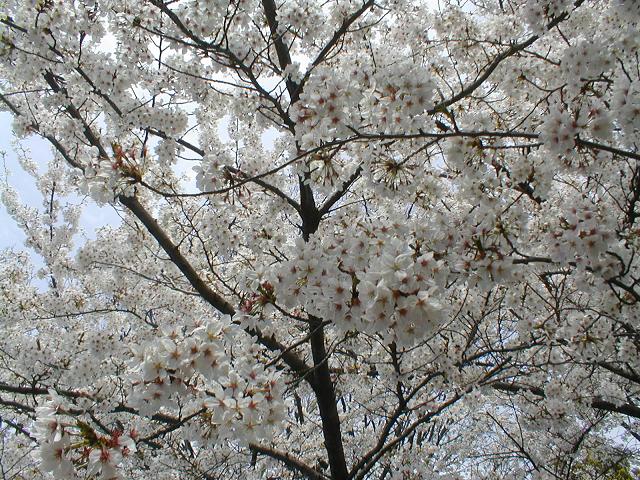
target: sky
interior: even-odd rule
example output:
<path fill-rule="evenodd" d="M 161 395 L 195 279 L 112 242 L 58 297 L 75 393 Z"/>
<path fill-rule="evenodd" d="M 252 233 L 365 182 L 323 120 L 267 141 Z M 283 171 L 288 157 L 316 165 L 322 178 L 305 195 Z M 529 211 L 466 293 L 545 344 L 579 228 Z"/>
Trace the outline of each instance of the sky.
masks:
<path fill-rule="evenodd" d="M 0 112 L 0 151 L 3 155 L 0 159 L 0 191 L 7 184 L 13 187 L 17 192 L 23 204 L 42 209 L 42 197 L 35 184 L 35 179 L 21 168 L 16 151 L 17 142 L 12 133 L 12 116 L 5 112 Z M 75 238 L 76 248 L 81 246 L 85 238 L 95 238 L 95 231 L 102 226 L 119 224 L 120 219 L 112 207 L 108 206 L 100 207 L 92 203 L 85 204 L 80 219 L 80 225 L 83 235 Z M 20 250 L 24 249 L 25 235 L 8 213 L 4 205 L 0 202 L 0 249 L 13 248 Z M 21 141 L 20 145 L 29 152 L 31 157 L 37 164 L 39 168 L 44 169 L 53 156 L 50 146 L 47 141 L 33 135 Z M 80 203 L 80 197 L 72 197 L 68 200 L 74 203 Z"/>

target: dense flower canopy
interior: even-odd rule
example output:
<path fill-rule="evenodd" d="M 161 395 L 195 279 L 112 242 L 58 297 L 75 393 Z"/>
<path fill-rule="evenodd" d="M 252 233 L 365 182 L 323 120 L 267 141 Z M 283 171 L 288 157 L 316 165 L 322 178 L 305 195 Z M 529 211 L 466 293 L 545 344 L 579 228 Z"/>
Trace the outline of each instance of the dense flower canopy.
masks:
<path fill-rule="evenodd" d="M 34 207 L 5 182 L 1 187 L 3 204 L 26 234 L 25 249 L 0 252 L 0 399 L 3 478 L 118 479 L 310 478 L 315 479 L 578 479 L 616 465 L 637 463 L 640 445 L 640 2 L 629 0 L 5 0 L 0 3 L 0 105 L 13 115 L 17 137 L 39 136 L 49 142 L 54 156 L 48 164 L 24 155 L 20 159 L 42 193 L 42 206 Z M 87 239 L 79 226 L 80 209 L 110 204 L 123 220 Z"/>

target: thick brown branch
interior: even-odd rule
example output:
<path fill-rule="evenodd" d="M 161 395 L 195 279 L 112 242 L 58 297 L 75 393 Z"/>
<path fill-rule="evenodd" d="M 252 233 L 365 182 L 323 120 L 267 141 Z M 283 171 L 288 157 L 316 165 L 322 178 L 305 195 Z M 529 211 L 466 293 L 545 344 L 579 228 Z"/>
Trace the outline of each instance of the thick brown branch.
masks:
<path fill-rule="evenodd" d="M 462 89 L 459 93 L 448 99 L 438 104 L 427 113 L 434 114 L 445 109 L 449 106 L 454 104 L 460 100 L 466 98 L 470 95 L 486 81 L 496 69 L 504 60 L 525 49 L 537 41 L 541 37 L 538 35 L 533 35 L 523 42 L 515 44 L 500 54 L 495 57 L 493 61 L 486 66 L 482 74 L 474 81 Z M 568 13 L 563 13 L 553 20 L 547 25 L 547 29 L 553 28 L 568 18 Z M 584 0 L 577 0 L 574 5 L 576 8 L 580 6 Z"/>
<path fill-rule="evenodd" d="M 16 386 L 7 384 L 3 382 L 0 382 L 0 390 L 8 393 L 12 393 L 24 395 L 48 395 L 50 391 L 46 388 L 32 387 Z M 89 397 L 88 394 L 59 389 L 53 389 L 59 394 L 67 397 L 74 398 Z"/>
<path fill-rule="evenodd" d="M 3 423 L 7 425 L 13 429 L 18 433 L 22 434 L 29 438 L 29 439 L 34 442 L 38 440 L 29 433 L 24 427 L 24 426 L 19 423 L 1 416 L 0 417 L 0 425 Z"/>
<path fill-rule="evenodd" d="M 278 33 L 278 27 L 276 6 L 274 0 L 262 0 L 262 3 L 264 11 L 274 44 L 279 64 L 281 70 L 285 70 L 292 62 L 289 49 L 285 44 L 282 35 Z M 286 85 L 290 100 L 291 106 L 298 101 L 300 97 L 300 89 L 299 85 L 287 76 Z"/>
<path fill-rule="evenodd" d="M 256 444 L 250 444 L 251 451 L 267 456 L 282 462 L 290 470 L 302 473 L 305 477 L 311 480 L 325 480 L 329 478 L 314 469 L 299 459 L 295 458 L 291 454 L 268 447 Z"/>
<path fill-rule="evenodd" d="M 14 401 L 9 400 L 5 400 L 0 397 L 0 404 L 21 412 L 27 412 L 32 413 L 36 411 L 33 407 Z"/>
<path fill-rule="evenodd" d="M 194 289 L 200 294 L 205 301 L 224 314 L 233 315 L 235 311 L 231 304 L 211 289 L 204 282 L 168 236 L 155 220 L 135 197 L 127 197 L 122 195 L 117 198 L 139 219 L 168 255 L 176 266 L 185 276 Z M 280 351 L 282 360 L 297 374 L 302 377 L 309 371 L 310 367 L 286 346 L 278 342 L 273 336 L 269 337 L 264 336 L 259 329 L 247 329 L 248 333 L 257 337 L 259 343 L 272 351 Z M 85 136 L 92 145 L 96 146 L 104 157 L 109 158 L 101 143 L 89 126 L 85 124 Z M 67 153 L 63 146 L 53 137 L 45 136 L 72 166 L 84 170 L 82 166 L 73 160 Z M 46 81 L 55 92 L 63 92 L 55 77 L 49 71 L 45 76 Z M 71 103 L 67 109 L 73 117 L 85 123 L 78 110 Z M 20 115 L 20 111 L 4 97 L 0 97 L 16 115 Z M 44 389 L 38 394 L 47 393 Z"/>
<path fill-rule="evenodd" d="M 102 158 L 109 158 L 108 154 L 98 138 L 77 109 L 70 101 L 66 108 L 70 116 L 80 122 L 84 126 L 83 134 L 90 144 L 98 149 L 99 153 Z M 55 93 L 62 93 L 66 96 L 66 90 L 60 86 L 57 78 L 51 71 L 47 71 L 44 75 L 45 80 Z"/>
<path fill-rule="evenodd" d="M 156 221 L 135 197 L 120 196 L 119 200 L 124 205 L 140 220 L 149 232 L 156 240 L 174 264 L 183 274 L 192 286 L 204 300 L 220 312 L 231 316 L 235 315 L 235 310 L 231 304 L 220 295 L 211 289 L 202 279 L 173 242 Z M 260 344 L 272 351 L 280 351 L 282 360 L 299 376 L 304 376 L 310 367 L 297 355 L 279 342 L 272 336 L 265 336 L 258 328 L 247 328 L 247 333 L 255 336 Z"/>
<path fill-rule="evenodd" d="M 640 154 L 638 153 L 620 149 L 610 146 L 578 138 L 576 138 L 575 141 L 577 145 L 593 149 L 599 150 L 606 151 L 615 155 L 633 159 L 640 160 Z"/>
<path fill-rule="evenodd" d="M 350 26 L 370 8 L 372 8 L 374 4 L 374 0 L 366 0 L 361 7 L 344 20 L 339 29 L 336 30 L 331 38 L 319 53 L 312 63 L 312 67 L 315 67 L 324 61 L 328 54 L 338 43 L 341 38 L 347 33 Z M 311 70 L 305 75 L 303 82 L 307 79 Z"/>
<path fill-rule="evenodd" d="M 259 178 L 251 180 L 252 182 L 258 185 L 264 189 L 274 194 L 280 198 L 284 200 L 291 206 L 299 213 L 301 208 L 298 202 L 297 202 L 277 187 Z M 232 167 L 226 167 L 229 171 L 239 176 L 243 179 L 251 178 L 239 169 Z"/>
<path fill-rule="evenodd" d="M 362 166 L 358 166 L 355 172 L 341 185 L 339 189 L 334 192 L 324 203 L 319 209 L 319 215 L 323 216 L 327 214 L 334 204 L 340 200 L 355 181 L 359 178 L 362 171 Z"/>
<path fill-rule="evenodd" d="M 268 336 L 264 334 L 258 328 L 246 329 L 246 331 L 257 338 L 257 342 L 273 352 L 281 352 L 279 358 L 281 358 L 288 367 L 301 378 L 305 378 L 313 389 L 315 386 L 313 377 L 306 374 L 312 369 L 290 348 L 277 341 L 274 335 Z"/>
<path fill-rule="evenodd" d="M 174 139 L 180 145 L 197 154 L 201 157 L 204 157 L 205 153 L 204 150 L 181 138 Z M 148 132 L 153 135 L 166 140 L 170 138 L 165 132 L 152 128 L 147 128 Z"/>
<path fill-rule="evenodd" d="M 632 372 L 612 364 L 608 362 L 598 362 L 598 365 L 615 374 L 626 379 L 636 383 L 640 384 L 640 377 Z"/>
<path fill-rule="evenodd" d="M 120 195 L 117 199 L 133 213 L 160 245 L 170 258 L 173 263 L 183 274 L 192 286 L 201 296 L 204 300 L 223 314 L 232 315 L 236 312 L 232 305 L 207 285 L 181 253 L 178 248 L 156 221 L 140 203 L 137 198 Z"/>
<path fill-rule="evenodd" d="M 47 139 L 67 162 L 74 167 L 81 169 L 84 173 L 84 167 L 73 159 L 59 141 L 51 135 L 44 135 L 40 132 L 37 124 L 33 123 L 30 126 L 33 131 L 44 138 Z M 0 99 L 12 112 L 15 116 L 21 116 L 22 112 L 4 95 L 0 93 Z"/>
<path fill-rule="evenodd" d="M 590 404 L 592 408 L 615 413 L 619 413 L 640 419 L 640 407 L 629 403 L 619 405 L 597 398 L 592 400 Z M 491 384 L 494 389 L 509 393 L 517 393 L 521 391 L 528 391 L 540 397 L 544 398 L 545 396 L 544 391 L 538 387 L 533 387 L 504 382 L 495 382 Z"/>
<path fill-rule="evenodd" d="M 348 473 L 342 440 L 340 419 L 338 414 L 334 387 L 329 368 L 328 355 L 325 344 L 324 330 L 318 321 L 316 325 L 312 325 L 311 343 L 314 366 L 314 372 L 315 384 L 314 391 L 322 421 L 323 435 L 331 472 L 331 479 L 336 480 L 344 480 L 348 479 Z"/>

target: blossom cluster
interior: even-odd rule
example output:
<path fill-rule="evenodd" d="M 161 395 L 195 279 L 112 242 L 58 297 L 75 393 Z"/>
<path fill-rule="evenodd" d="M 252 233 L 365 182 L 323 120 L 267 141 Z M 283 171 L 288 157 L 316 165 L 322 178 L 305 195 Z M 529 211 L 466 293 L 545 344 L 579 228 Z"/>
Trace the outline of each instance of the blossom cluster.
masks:
<path fill-rule="evenodd" d="M 176 138 L 183 133 L 187 126 L 187 115 L 178 109 L 169 105 L 159 106 L 152 108 L 139 108 L 127 114 L 124 120 L 128 124 L 137 128 L 153 128 L 161 131 L 173 138 Z"/>
<path fill-rule="evenodd" d="M 412 131 L 423 126 L 424 119 L 423 113 L 434 106 L 433 98 L 435 90 L 435 84 L 423 67 L 408 62 L 400 65 L 390 65 L 375 72 L 373 76 L 373 91 L 367 99 L 365 111 L 373 125 L 379 131 L 387 132 L 402 131 Z"/>
<path fill-rule="evenodd" d="M 607 352 L 611 351 L 616 340 L 613 335 L 614 327 L 611 321 L 605 317 L 597 318 L 589 314 L 582 314 L 577 312 L 567 317 L 566 323 L 562 325 L 556 330 L 555 335 L 556 339 L 560 342 L 569 342 L 568 346 L 569 354 L 579 356 L 587 361 L 606 361 Z"/>
<path fill-rule="evenodd" d="M 190 331 L 182 332 L 178 329 L 167 330 L 160 338 L 138 347 L 132 347 L 134 355 L 129 363 L 134 371 L 133 390 L 127 401 L 143 415 L 150 417 L 160 411 L 179 411 L 188 405 L 194 418 L 188 428 L 190 438 L 208 444 L 216 443 L 223 439 L 249 441 L 266 438 L 280 421 L 282 394 L 277 377 L 274 373 L 252 362 L 251 350 L 244 356 L 231 357 L 228 351 L 229 342 L 233 342 L 238 333 L 235 327 L 209 323 Z"/>
<path fill-rule="evenodd" d="M 413 131 L 421 127 L 424 121 L 424 113 L 434 106 L 433 97 L 435 90 L 435 85 L 423 67 L 408 62 L 402 65 L 391 65 L 374 70 L 370 66 L 355 64 L 354 77 L 361 82 L 358 86 L 351 81 L 330 75 L 321 68 L 314 70 L 299 101 L 292 109 L 297 126 L 296 132 L 305 146 L 314 141 L 346 137 L 362 126 L 377 132 Z"/>
<path fill-rule="evenodd" d="M 323 33 L 324 27 L 324 23 L 321 11 L 316 5 L 312 5 L 301 1 L 290 1 L 285 3 L 278 12 L 278 26 L 280 30 L 279 34 L 284 34 L 286 29 L 292 29 L 306 41 L 311 42 Z"/>
<path fill-rule="evenodd" d="M 353 112 L 353 106 L 358 104 L 361 96 L 361 92 L 348 82 L 336 77 L 328 72 L 321 69 L 317 69 L 310 78 L 304 91 L 300 97 L 300 101 L 293 106 L 292 115 L 298 125 L 297 132 L 303 144 L 313 144 L 317 138 L 327 140 L 348 135 L 352 132 L 347 128 L 357 122 L 351 118 Z"/>
<path fill-rule="evenodd" d="M 207 151 L 199 165 L 193 168 L 196 174 L 196 186 L 202 191 L 210 191 L 219 189 L 224 187 L 226 182 L 224 171 L 224 166 L 229 164 L 226 152 L 222 149 L 213 151 L 210 144 Z"/>
<path fill-rule="evenodd" d="M 544 33 L 549 22 L 566 12 L 572 5 L 571 0 L 527 0 L 523 9 L 523 16 L 533 33 L 540 35 Z"/>
<path fill-rule="evenodd" d="M 50 390 L 50 399 L 43 406 L 36 408 L 36 418 L 35 433 L 40 445 L 39 453 L 41 460 L 41 467 L 43 471 L 51 472 L 55 478 L 63 480 L 79 478 L 76 473 L 76 466 L 82 465 L 86 467 L 87 474 L 101 480 L 112 480 L 121 478 L 117 468 L 126 458 L 136 452 L 136 431 L 125 433 L 117 428 L 105 435 L 97 432 L 87 424 L 80 420 L 71 418 L 72 413 L 76 415 L 63 397 Z"/>
<path fill-rule="evenodd" d="M 550 257 L 555 261 L 562 263 L 574 261 L 586 268 L 597 269 L 604 277 L 612 276 L 618 263 L 614 256 L 605 254 L 616 244 L 615 238 L 606 226 L 606 221 L 596 209 L 585 202 L 585 204 L 568 209 L 560 219 L 555 229 L 550 232 Z"/>
<path fill-rule="evenodd" d="M 595 79 L 613 67 L 613 63 L 612 59 L 602 52 L 606 51 L 603 45 L 592 40 L 593 41 L 582 41 L 566 49 L 561 64 L 561 74 L 567 83 L 567 88 L 570 97 L 576 96 L 579 92 L 584 82 Z"/>
<path fill-rule="evenodd" d="M 5 324 L 10 325 L 23 319 L 24 313 L 30 310 L 34 306 L 35 287 L 19 289 L 13 288 L 17 284 L 24 284 L 30 275 L 31 266 L 26 253 L 21 253 L 17 255 L 18 261 L 14 263 L 4 262 L 0 271 L 0 294 L 3 300 L 0 306 L 0 314 Z M 5 255 L 0 251 L 0 260 L 5 260 Z"/>
<path fill-rule="evenodd" d="M 133 156 L 121 156 L 120 160 L 98 157 L 88 166 L 85 169 L 83 182 L 81 188 L 83 192 L 91 197 L 94 201 L 100 205 L 112 202 L 118 195 L 133 196 L 135 189 L 135 183 L 141 179 L 140 171 L 141 165 Z"/>
<path fill-rule="evenodd" d="M 541 138 L 549 150 L 556 155 L 569 155 L 573 152 L 575 145 L 575 137 L 579 130 L 578 122 L 563 108 L 559 104 L 552 110 L 546 118 L 542 127 L 542 131 Z"/>
<path fill-rule="evenodd" d="M 401 239 L 391 237 L 381 250 L 379 255 L 374 257 L 366 272 L 358 274 L 358 303 L 361 310 L 361 329 L 370 333 L 391 330 L 393 341 L 403 346 L 412 344 L 417 341 L 429 338 L 441 328 L 446 317 L 447 310 L 440 293 L 446 280 L 447 273 L 443 263 L 434 259 L 433 253 L 429 252 L 418 256 Z"/>
<path fill-rule="evenodd" d="M 617 84 L 613 94 L 611 110 L 614 112 L 621 127 L 627 138 L 635 138 L 640 130 L 640 80 L 630 81 L 623 76 Z"/>
<path fill-rule="evenodd" d="M 261 292 L 245 304 L 244 311 L 252 316 L 272 313 L 271 304 L 301 310 L 308 314 L 331 321 L 341 331 L 358 331 L 383 335 L 386 341 L 408 346 L 432 336 L 442 324 L 447 310 L 440 296 L 447 274 L 443 262 L 435 259 L 432 253 L 416 254 L 402 239 L 381 233 L 379 237 L 337 237 L 331 242 L 320 244 L 313 240 L 307 243 L 301 240 L 296 243 L 296 257 L 279 265 L 277 272 L 270 274 L 254 287 Z"/>

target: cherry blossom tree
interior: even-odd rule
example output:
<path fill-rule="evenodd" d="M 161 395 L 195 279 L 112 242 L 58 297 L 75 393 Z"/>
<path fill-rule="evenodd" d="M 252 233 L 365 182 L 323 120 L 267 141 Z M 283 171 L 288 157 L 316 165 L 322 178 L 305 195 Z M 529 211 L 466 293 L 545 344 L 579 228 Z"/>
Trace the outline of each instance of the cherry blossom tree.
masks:
<path fill-rule="evenodd" d="M 3 204 L 26 235 L 25 248 L 0 253 L 0 401 L 3 478 L 163 479 L 567 479 L 579 477 L 589 463 L 637 465 L 640 427 L 640 2 L 629 0 L 57 0 L 5 0 L 0 3 L 1 67 L 0 99 L 18 137 L 39 136 L 50 143 L 54 157 L 47 163 L 23 154 L 20 160 L 42 194 L 42 205 L 29 204 L 6 180 L 1 187 Z M 80 212 L 94 204 L 112 206 L 123 220 L 87 239 L 79 224 Z"/>

